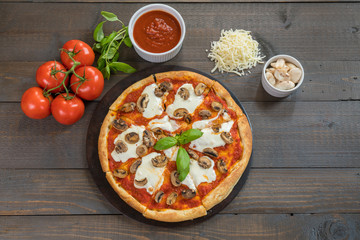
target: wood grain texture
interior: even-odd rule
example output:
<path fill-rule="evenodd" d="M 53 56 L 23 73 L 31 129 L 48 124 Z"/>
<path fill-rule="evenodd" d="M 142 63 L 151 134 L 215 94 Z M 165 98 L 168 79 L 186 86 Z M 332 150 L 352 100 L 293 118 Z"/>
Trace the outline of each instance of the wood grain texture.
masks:
<path fill-rule="evenodd" d="M 360 102 L 356 101 L 338 102 L 246 102 L 242 104 L 248 113 L 253 126 L 253 132 L 254 138 L 252 162 L 252 167 L 360 167 L 360 125 Z M 85 141 L 89 122 L 97 103 L 87 102 L 84 117 L 76 124 L 69 126 L 60 125 L 51 117 L 41 120 L 28 119 L 22 112 L 19 103 L 0 103 L 0 118 L 1 122 L 0 129 L 0 150 L 2 154 L 2 168 L 87 168 L 85 153 Z"/>
<path fill-rule="evenodd" d="M 124 216 L 113 215 L 75 216 L 50 216 L 44 217 L 32 216 L 20 217 L 16 216 L 8 217 L 0 217 L 0 235 L 1 239 L 24 239 L 31 238 L 40 240 L 45 239 L 97 239 L 101 240 L 120 239 L 172 239 L 244 239 L 289 239 L 330 240 L 328 239 L 355 240 L 360 238 L 360 231 L 359 214 L 340 214 L 312 215 L 304 214 L 289 216 L 291 215 L 253 214 L 245 214 L 243 215 L 218 215 L 206 222 L 186 227 L 170 228 L 157 227 L 141 224 Z"/>
<path fill-rule="evenodd" d="M 176 0 L 176 2 L 181 3 L 249 3 L 247 2 L 256 3 L 280 3 L 284 1 L 276 0 L 198 0 L 194 1 L 188 0 Z M 0 0 L 0 2 L 7 3 L 24 3 L 22 2 L 31 3 L 86 3 L 103 3 L 106 1 L 96 0 L 58 0 L 54 1 L 50 0 Z M 294 2 L 298 3 L 305 2 L 305 3 L 312 2 L 318 3 L 319 2 L 323 3 L 346 2 L 360 2 L 357 0 L 341 0 L 337 1 L 329 0 L 287 0 L 286 2 L 290 3 Z M 174 0 L 139 0 L 135 1 L 129 0 L 122 0 L 121 3 L 141 3 L 146 4 L 157 3 L 161 3 L 165 4 L 170 3 L 170 4 L 174 2 Z M 107 3 L 118 3 L 118 0 L 106 0 Z"/>
<path fill-rule="evenodd" d="M 329 3 L 325 5 L 320 3 L 265 3 L 257 4 L 245 3 L 241 4 L 237 3 L 210 3 L 206 4 L 198 3 L 189 4 L 183 3 L 170 3 L 169 5 L 176 8 L 182 15 L 186 23 L 187 29 L 185 41 L 177 59 L 184 62 L 189 60 L 207 62 L 206 51 L 210 46 L 210 42 L 219 39 L 221 29 L 248 29 L 260 43 L 264 54 L 268 57 L 282 52 L 294 56 L 302 62 L 309 61 L 360 61 L 360 56 L 357 50 L 360 43 L 360 20 L 358 16 L 360 5 L 348 3 Z M 80 39 L 92 45 L 92 32 L 102 18 L 99 11 L 103 10 L 115 12 L 127 24 L 133 13 L 145 4 L 113 3 L 106 4 L 86 3 L 55 3 L 51 4 L 43 3 L 1 3 L 0 7 L 3 13 L 0 17 L 1 24 L 0 29 L 0 61 L 44 61 L 58 58 L 58 50 L 69 39 Z M 124 51 L 121 58 L 131 62 L 141 60 L 133 51 Z M 106 25 L 105 28 L 108 32 L 113 26 Z M 77 12 L 80 7 L 81 13 Z"/>
<path fill-rule="evenodd" d="M 221 74 L 217 72 L 213 73 L 212 75 L 223 82 L 233 91 L 240 101 L 324 101 L 351 100 L 360 100 L 360 61 L 306 61 L 302 64 L 305 70 L 305 77 L 304 82 L 298 91 L 284 99 L 280 99 L 273 97 L 266 93 L 261 84 L 261 73 L 263 65 L 259 65 L 254 69 L 250 75 L 241 77 L 234 74 Z M 0 64 L 0 102 L 20 101 L 23 93 L 27 89 L 36 85 L 35 77 L 37 68 L 44 62 L 5 62 Z M 213 63 L 186 61 L 187 62 L 177 61 L 175 57 L 175 62 L 164 63 L 165 65 L 178 64 L 182 66 L 193 68 L 204 72 L 210 74 Z M 107 91 L 129 74 L 119 73 L 110 77 L 110 80 L 105 80 L 105 87 L 103 93 L 97 100 L 98 101 L 105 95 Z M 139 71 L 154 66 L 159 66 L 146 62 L 127 62 Z M 21 64 L 21 69 L 17 66 Z"/>
<path fill-rule="evenodd" d="M 234 213 L 238 214 L 249 213 L 354 213 L 360 213 L 360 169 L 334 169 L 327 168 L 323 169 L 251 169 L 245 185 L 238 195 L 221 213 Z M 0 215 L 59 215 L 82 214 L 120 214 L 102 195 L 93 180 L 88 170 L 40 170 L 18 169 L 1 169 L 0 174 L 2 178 L 0 185 Z"/>

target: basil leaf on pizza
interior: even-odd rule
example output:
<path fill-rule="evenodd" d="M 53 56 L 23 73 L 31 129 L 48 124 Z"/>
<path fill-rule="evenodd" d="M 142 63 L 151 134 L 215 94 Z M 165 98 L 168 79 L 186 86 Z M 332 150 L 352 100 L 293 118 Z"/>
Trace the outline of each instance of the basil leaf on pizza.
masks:
<path fill-rule="evenodd" d="M 172 137 L 167 137 L 163 138 L 157 141 L 154 147 L 154 149 L 159 151 L 160 150 L 165 150 L 172 147 L 176 145 L 178 141 L 177 140 L 176 138 Z"/>
<path fill-rule="evenodd" d="M 182 133 L 178 139 L 179 143 L 182 145 L 186 144 L 201 137 L 204 134 L 198 129 L 190 129 Z"/>
<path fill-rule="evenodd" d="M 189 166 L 190 162 L 190 158 L 188 154 L 184 148 L 180 147 L 179 147 L 177 155 L 176 162 L 177 170 L 179 174 L 179 180 L 182 181 L 185 179 L 188 174 L 190 169 Z"/>

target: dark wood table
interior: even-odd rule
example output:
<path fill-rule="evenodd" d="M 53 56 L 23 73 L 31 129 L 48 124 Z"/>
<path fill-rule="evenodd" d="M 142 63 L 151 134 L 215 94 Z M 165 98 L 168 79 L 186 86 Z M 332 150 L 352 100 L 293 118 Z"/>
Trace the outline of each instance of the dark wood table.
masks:
<path fill-rule="evenodd" d="M 124 215 L 108 202 L 97 187 L 89 171 L 85 153 L 87 129 L 92 115 L 99 101 L 87 102 L 85 116 L 77 123 L 70 126 L 59 125 L 51 116 L 41 121 L 29 119 L 21 111 L 20 102 L 23 91 L 35 85 L 35 72 L 39 65 L 50 60 L 59 60 L 59 49 L 69 39 L 80 39 L 92 45 L 92 33 L 95 27 L 102 19 L 99 11 L 104 10 L 116 13 L 126 24 L 135 11 L 149 2 L 86 1 L 78 0 L 38 1 L 0 0 L 0 30 L 0 151 L 0 239 L 322 239 L 360 239 L 360 13 L 360 6 L 358 1 L 332 3 L 321 0 L 280 3 L 276 0 L 253 2 L 245 0 L 241 3 L 201 0 L 196 3 L 184 0 L 177 3 L 167 3 L 181 13 L 186 23 L 187 31 L 182 50 L 174 59 L 164 64 L 169 64 L 190 67 L 209 73 L 215 63 L 208 60 L 206 51 L 210 46 L 210 41 L 218 40 L 221 29 L 244 29 L 252 31 L 253 36 L 258 40 L 267 58 L 280 53 L 292 55 L 300 60 L 305 70 L 304 83 L 296 93 L 284 99 L 276 99 L 265 92 L 260 83 L 262 65 L 258 65 L 249 76 L 239 77 L 233 74 L 212 74 L 215 78 L 221 79 L 236 95 L 247 111 L 253 125 L 254 145 L 251 169 L 245 187 L 223 211 L 206 221 L 192 226 L 172 228 L 156 227 L 140 223 Z M 120 59 L 140 70 L 156 65 L 144 61 L 131 49 L 121 48 Z M 116 74 L 106 83 L 103 95 L 113 86 L 125 78 L 127 74 Z"/>

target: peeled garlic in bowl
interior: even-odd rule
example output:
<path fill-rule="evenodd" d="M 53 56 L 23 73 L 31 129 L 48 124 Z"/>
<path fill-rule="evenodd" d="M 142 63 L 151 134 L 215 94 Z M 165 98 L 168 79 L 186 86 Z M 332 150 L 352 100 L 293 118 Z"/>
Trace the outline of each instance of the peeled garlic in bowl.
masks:
<path fill-rule="evenodd" d="M 289 62 L 286 62 L 284 58 L 280 58 L 275 62 L 270 63 L 270 67 L 266 69 L 266 75 L 265 75 L 268 82 L 276 88 L 282 90 L 288 90 L 293 89 L 300 80 L 302 75 L 302 70 L 293 64 Z"/>

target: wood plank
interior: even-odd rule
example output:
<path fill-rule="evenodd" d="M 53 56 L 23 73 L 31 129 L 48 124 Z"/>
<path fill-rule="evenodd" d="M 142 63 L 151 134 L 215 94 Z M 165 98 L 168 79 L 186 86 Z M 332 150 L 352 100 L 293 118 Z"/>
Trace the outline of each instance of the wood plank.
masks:
<path fill-rule="evenodd" d="M 311 240 L 342 239 L 356 240 L 360 238 L 359 220 L 360 214 L 322 214 L 310 215 L 306 214 L 296 215 L 250 214 L 243 215 L 218 215 L 205 222 L 185 227 L 170 228 L 162 227 L 157 227 L 138 223 L 124 216 L 111 215 L 106 216 L 102 215 L 86 216 L 50 216 L 44 217 L 34 216 L 18 217 L 20 216 L 6 217 L 0 217 L 0 238 L 5 239 L 71 239 L 149 239 L 195 239 L 307 239 Z"/>
<path fill-rule="evenodd" d="M 237 196 L 221 213 L 234 213 L 238 214 L 251 213 L 353 213 L 360 213 L 360 168 L 348 169 L 302 169 L 251 169 L 249 176 L 244 187 Z M 84 169 L 76 170 L 58 170 L 0 169 L 1 180 L 0 185 L 0 215 L 58 215 L 81 214 L 119 214 L 120 212 L 111 205 L 95 184 L 89 171 Z"/>
<path fill-rule="evenodd" d="M 216 78 L 223 81 L 235 94 L 241 101 L 320 101 L 355 100 L 360 100 L 360 61 L 308 61 L 304 62 L 305 74 L 304 82 L 300 89 L 295 93 L 284 99 L 280 99 L 273 97 L 266 93 L 261 84 L 261 78 L 262 64 L 255 68 L 251 75 L 240 77 L 234 74 L 221 74 L 216 72 L 211 74 L 212 64 L 205 64 L 201 62 L 188 62 L 178 61 L 176 64 L 187 67 L 193 68 L 212 75 Z M 43 62 L 5 62 L 0 65 L 0 102 L 20 101 L 23 93 L 29 88 L 37 85 L 35 80 L 36 70 Z M 98 101 L 117 83 L 129 75 L 123 73 L 119 73 L 110 77 L 110 80 L 106 80 L 104 90 Z M 155 65 L 150 63 L 140 62 L 127 62 L 139 71 Z M 171 65 L 175 62 L 169 62 L 164 65 Z"/>
<path fill-rule="evenodd" d="M 356 61 L 360 60 L 358 48 L 360 41 L 359 20 L 358 15 L 360 4 L 342 3 L 325 4 L 317 3 L 265 3 L 257 4 L 245 3 L 241 4 L 233 3 L 211 3 L 207 4 L 199 3 L 190 4 L 182 3 L 171 3 L 184 17 L 187 28 L 186 38 L 182 50 L 178 56 L 178 60 L 186 61 L 190 60 L 195 61 L 208 62 L 205 50 L 210 47 L 210 42 L 218 39 L 220 35 L 220 30 L 234 28 L 250 30 L 262 46 L 264 55 L 270 56 L 281 53 L 285 53 L 296 57 L 301 61 L 325 61 L 329 60 L 348 61 Z M 132 14 L 144 4 L 125 4 L 112 3 L 106 4 L 84 3 L 80 4 L 60 3 L 49 4 L 43 3 L 1 3 L 2 13 L 0 19 L 2 23 L 0 27 L 0 61 L 41 61 L 58 58 L 58 50 L 69 39 L 81 39 L 92 44 L 92 31 L 101 20 L 100 11 L 104 10 L 116 12 L 123 21 L 127 24 Z M 127 61 L 138 61 L 139 57 L 132 51 L 125 51 Z M 81 15 L 77 10 L 82 8 Z M 111 29 L 107 24 L 106 29 Z M 17 16 L 15 22 L 13 16 Z M 217 13 L 227 13 L 221 15 Z M 41 15 L 41 20 L 37 17 Z"/>
<path fill-rule="evenodd" d="M 30 3 L 83 3 L 104 3 L 104 1 L 98 0 L 58 0 L 54 1 L 48 0 L 0 0 L 0 3 L 21 3 L 25 2 Z M 246 3 L 250 2 L 261 3 L 278 3 L 284 1 L 276 0 L 198 0 L 194 1 L 188 0 L 178 0 L 175 2 L 182 3 Z M 317 3 L 319 2 L 323 3 L 346 2 L 353 2 L 355 3 L 360 1 L 356 0 L 345 0 L 347 1 L 342 0 L 338 1 L 328 0 L 289 0 L 285 2 L 293 2 L 297 3 L 306 2 L 304 3 L 312 2 Z M 121 3 L 144 3 L 142 4 L 161 3 L 165 4 L 168 3 L 173 3 L 173 0 L 160 0 L 156 1 L 152 0 L 139 0 L 135 1 L 129 0 L 122 0 Z M 120 1 L 114 0 L 106 0 L 107 3 L 119 2 Z"/>
<path fill-rule="evenodd" d="M 252 161 L 253 167 L 360 167 L 360 131 L 359 127 L 360 117 L 360 101 L 343 101 L 341 102 L 261 102 L 257 103 L 247 102 L 243 104 L 248 113 L 253 126 L 254 144 Z M 0 129 L 0 150 L 2 154 L 2 168 L 87 168 L 85 153 L 85 141 L 89 122 L 97 103 L 91 102 L 86 104 L 85 116 L 76 124 L 69 126 L 60 125 L 51 117 L 41 120 L 28 119 L 22 112 L 19 103 L 0 103 L 0 118 L 1 122 Z"/>

